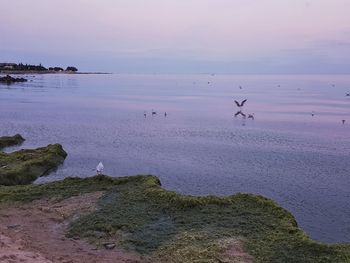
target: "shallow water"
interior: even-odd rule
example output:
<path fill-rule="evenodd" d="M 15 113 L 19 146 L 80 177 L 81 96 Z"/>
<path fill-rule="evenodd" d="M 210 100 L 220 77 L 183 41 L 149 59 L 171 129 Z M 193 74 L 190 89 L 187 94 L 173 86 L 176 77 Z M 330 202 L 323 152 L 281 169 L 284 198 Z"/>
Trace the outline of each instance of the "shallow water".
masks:
<path fill-rule="evenodd" d="M 69 154 L 63 166 L 49 176 L 40 178 L 37 183 L 48 182 L 70 176 L 92 176 L 99 161 L 104 162 L 106 174 L 118 176 L 140 174 L 151 174 L 159 176 L 165 188 L 188 194 L 199 195 L 217 194 L 226 195 L 242 192 L 258 193 L 273 199 L 294 214 L 300 226 L 315 239 L 327 242 L 350 242 L 350 114 L 350 98 L 345 95 L 350 92 L 350 76 L 238 76 L 216 75 L 29 75 L 30 82 L 8 86 L 0 84 L 0 135 L 22 134 L 27 140 L 21 147 L 37 147 L 52 143 L 61 143 Z M 233 99 L 241 100 L 248 99 L 242 110 L 247 114 L 254 113 L 255 120 L 232 116 L 238 109 Z M 152 108 L 159 113 L 154 117 L 150 115 Z M 15 150 L 20 147 L 13 147 L 7 151 Z"/>

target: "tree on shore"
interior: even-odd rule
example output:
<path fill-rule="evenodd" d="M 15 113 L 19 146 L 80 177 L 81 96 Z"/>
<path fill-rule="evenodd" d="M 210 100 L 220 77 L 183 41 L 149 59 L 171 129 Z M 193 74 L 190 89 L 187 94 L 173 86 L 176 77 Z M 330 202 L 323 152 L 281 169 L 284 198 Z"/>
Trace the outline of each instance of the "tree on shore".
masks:
<path fill-rule="evenodd" d="M 66 71 L 78 72 L 77 71 L 79 70 L 77 68 L 72 66 L 68 66 L 66 69 Z"/>
<path fill-rule="evenodd" d="M 20 64 L 12 63 L 0 63 L 0 70 L 8 70 L 25 71 L 51 71 L 60 72 L 65 70 L 61 67 L 51 67 L 47 68 L 42 65 L 43 64 L 35 65 L 28 64 L 18 63 Z M 76 67 L 72 66 L 68 66 L 66 69 L 66 71 L 73 72 L 77 72 L 78 70 Z"/>
<path fill-rule="evenodd" d="M 35 65 L 25 64 L 19 63 L 17 66 L 16 63 L 13 67 L 13 69 L 21 71 L 29 70 L 30 71 L 45 71 L 48 69 L 43 66 L 41 65 L 43 64 Z"/>

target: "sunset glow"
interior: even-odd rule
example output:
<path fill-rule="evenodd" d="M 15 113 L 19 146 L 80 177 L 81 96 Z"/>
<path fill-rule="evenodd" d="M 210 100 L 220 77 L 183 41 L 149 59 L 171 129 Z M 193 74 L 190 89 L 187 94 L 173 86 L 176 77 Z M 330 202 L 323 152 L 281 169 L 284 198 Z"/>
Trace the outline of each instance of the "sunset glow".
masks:
<path fill-rule="evenodd" d="M 350 20 L 348 14 L 350 7 L 350 1 L 342 0 L 299 0 L 293 1 L 255 0 L 209 0 L 175 1 L 153 0 L 144 1 L 128 0 L 110 0 L 96 1 L 88 0 L 70 1 L 66 0 L 58 1 L 1 0 L 0 33 L 0 55 L 2 60 L 17 62 L 24 59 L 29 63 L 44 63 L 49 65 L 58 61 L 71 62 L 86 70 L 111 70 L 117 72 L 204 72 L 208 71 L 230 73 L 347 73 L 350 63 Z"/>

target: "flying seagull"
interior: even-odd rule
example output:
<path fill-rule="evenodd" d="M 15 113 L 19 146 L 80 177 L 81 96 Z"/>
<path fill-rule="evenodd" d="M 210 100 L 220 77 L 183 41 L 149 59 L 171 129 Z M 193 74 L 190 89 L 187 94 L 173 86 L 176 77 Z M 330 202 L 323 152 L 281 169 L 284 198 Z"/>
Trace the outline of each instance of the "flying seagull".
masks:
<path fill-rule="evenodd" d="M 250 114 L 248 114 L 248 119 L 250 119 L 254 120 L 254 113 Z"/>
<path fill-rule="evenodd" d="M 237 111 L 239 112 L 236 112 L 234 116 L 237 117 L 238 115 L 242 115 L 243 119 L 244 118 L 247 116 L 241 111 Z"/>
<path fill-rule="evenodd" d="M 100 161 L 96 168 L 96 171 L 98 175 L 101 175 L 103 171 L 104 167 L 103 163 L 101 162 Z"/>
<path fill-rule="evenodd" d="M 243 100 L 240 104 L 239 102 L 235 100 L 236 105 L 240 108 L 244 106 L 244 105 L 247 100 L 246 98 L 245 100 Z"/>

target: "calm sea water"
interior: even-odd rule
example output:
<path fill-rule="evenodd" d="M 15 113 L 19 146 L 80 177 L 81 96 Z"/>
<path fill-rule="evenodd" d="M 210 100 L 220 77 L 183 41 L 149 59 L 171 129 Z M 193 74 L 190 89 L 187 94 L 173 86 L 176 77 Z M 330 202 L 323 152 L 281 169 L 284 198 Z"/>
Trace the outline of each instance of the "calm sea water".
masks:
<path fill-rule="evenodd" d="M 0 135 L 22 134 L 27 140 L 21 147 L 29 148 L 42 146 L 52 143 L 61 143 L 69 154 L 63 166 L 49 176 L 40 178 L 37 183 L 59 180 L 69 176 L 87 177 L 95 174 L 94 170 L 99 161 L 104 162 L 106 174 L 117 176 L 140 174 L 151 174 L 159 176 L 164 187 L 182 193 L 196 195 L 227 195 L 239 192 L 257 193 L 273 199 L 294 214 L 300 226 L 315 239 L 327 242 L 350 242 L 350 97 L 345 95 L 350 92 L 350 76 L 243 76 L 209 75 L 30 75 L 31 82 L 9 86 L 0 84 Z M 255 120 L 232 116 L 238 109 L 233 100 L 247 100 L 242 110 L 246 114 L 254 114 Z M 151 116 L 152 109 L 158 112 L 157 116 Z M 19 149 L 13 146 L 9 151 Z"/>

